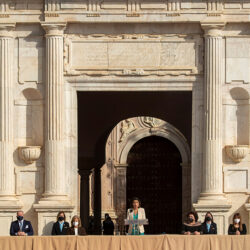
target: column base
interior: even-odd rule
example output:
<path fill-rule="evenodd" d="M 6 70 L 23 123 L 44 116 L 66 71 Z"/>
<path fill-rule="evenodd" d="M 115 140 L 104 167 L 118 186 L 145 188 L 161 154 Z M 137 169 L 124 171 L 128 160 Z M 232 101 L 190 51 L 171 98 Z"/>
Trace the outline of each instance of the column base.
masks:
<path fill-rule="evenodd" d="M 17 211 L 22 210 L 23 204 L 14 196 L 10 198 L 9 196 L 1 196 L 0 199 L 0 224 L 5 226 L 1 227 L 0 228 L 0 234 L 1 236 L 5 236 L 9 235 L 9 231 L 11 222 L 15 220 L 16 220 L 16 215 Z"/>
<path fill-rule="evenodd" d="M 52 227 L 54 222 L 56 222 L 58 212 L 61 211 L 65 212 L 66 216 L 66 221 L 70 223 L 71 221 L 72 216 L 76 214 L 76 210 L 74 205 L 73 207 L 70 203 L 57 203 L 57 201 L 53 202 L 43 201 L 39 201 L 39 203 L 38 204 L 34 204 L 33 207 L 37 213 L 38 215 L 38 235 L 51 235 Z"/>
<path fill-rule="evenodd" d="M 201 194 L 201 195 L 197 203 L 194 203 L 193 206 L 194 210 L 198 213 L 199 217 L 199 219 L 203 222 L 206 212 L 210 212 L 213 214 L 214 220 L 214 221 L 217 225 L 218 230 L 218 234 L 227 234 L 228 226 L 228 216 L 229 218 L 228 212 L 232 206 L 223 194 L 222 195 L 212 194 L 207 196 Z"/>
<path fill-rule="evenodd" d="M 68 195 L 64 194 L 49 194 L 45 193 L 41 196 L 44 196 L 40 199 L 39 203 L 43 203 L 46 202 L 44 203 L 48 202 L 51 203 L 51 202 L 60 204 L 63 203 L 71 203 L 69 198 Z"/>
<path fill-rule="evenodd" d="M 222 205 L 229 204 L 227 199 L 226 198 L 224 194 L 218 193 L 201 193 L 199 198 L 197 204 L 206 204 L 206 205 L 211 203 L 212 204 L 219 204 L 217 205 L 221 204 Z"/>

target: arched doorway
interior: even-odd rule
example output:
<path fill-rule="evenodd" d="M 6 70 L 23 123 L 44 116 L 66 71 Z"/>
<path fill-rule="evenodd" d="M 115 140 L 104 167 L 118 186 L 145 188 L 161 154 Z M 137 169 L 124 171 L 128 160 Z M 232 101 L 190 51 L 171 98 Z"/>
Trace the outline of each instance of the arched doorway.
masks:
<path fill-rule="evenodd" d="M 150 225 L 145 227 L 146 233 L 148 234 L 171 233 L 179 233 L 182 220 L 182 169 L 181 165 L 182 159 L 179 151 L 175 145 L 168 139 L 158 136 L 150 136 L 142 139 L 135 143 L 129 152 L 127 162 L 126 180 L 127 182 L 126 188 L 127 206 L 128 208 L 131 204 L 131 198 L 134 196 L 139 197 L 142 201 L 142 205 L 145 209 L 147 217 Z"/>
<path fill-rule="evenodd" d="M 108 138 L 106 146 L 106 161 L 101 170 L 102 200 L 101 198 L 102 214 L 103 219 L 105 213 L 109 213 L 118 225 L 119 232 L 124 234 L 124 220 L 126 217 L 126 210 L 128 202 L 127 195 L 127 170 L 130 169 L 129 155 L 133 152 L 133 148 L 136 144 L 150 139 L 155 140 L 155 149 L 158 147 L 163 150 L 158 155 L 158 159 L 162 154 L 163 160 L 159 161 L 163 166 L 165 162 L 171 162 L 173 156 L 178 154 L 178 163 L 172 165 L 177 167 L 169 170 L 172 177 L 169 181 L 173 181 L 173 176 L 179 176 L 178 182 L 175 182 L 174 188 L 180 188 L 179 197 L 181 202 L 178 206 L 171 204 L 173 197 L 168 202 L 168 206 L 174 207 L 182 212 L 182 219 L 178 217 L 176 221 L 169 219 L 168 222 L 163 224 L 169 226 L 162 229 L 153 230 L 157 232 L 175 233 L 179 232 L 178 226 L 187 213 L 191 208 L 191 173 L 190 150 L 188 142 L 182 133 L 175 127 L 169 123 L 160 119 L 153 117 L 140 116 L 129 118 L 118 123 L 111 132 Z M 178 175 L 172 172 L 177 170 L 180 171 Z M 165 159 L 163 155 L 169 152 Z M 135 193 L 130 196 L 140 195 Z M 149 145 L 149 149 L 154 147 Z M 166 165 L 171 167 L 171 163 Z M 168 185 L 164 180 L 164 185 Z M 153 203 L 149 199 L 149 204 Z M 163 146 L 158 144 L 162 142 Z M 142 197 L 143 201 L 147 200 Z"/>

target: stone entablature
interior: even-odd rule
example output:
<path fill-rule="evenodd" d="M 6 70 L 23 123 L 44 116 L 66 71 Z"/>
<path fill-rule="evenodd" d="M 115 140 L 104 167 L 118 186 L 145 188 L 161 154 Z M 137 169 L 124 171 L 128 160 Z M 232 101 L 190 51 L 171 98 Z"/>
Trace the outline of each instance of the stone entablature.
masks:
<path fill-rule="evenodd" d="M 248 16 L 250 12 L 250 1 L 245 1 L 241 0 L 235 1 L 223 0 L 193 1 L 171 0 L 157 0 L 153 2 L 146 0 L 121 0 L 117 1 L 111 0 L 75 0 L 71 1 L 63 0 L 17 0 L 1 0 L 0 7 L 0 19 L 5 21 L 9 20 L 33 22 L 39 22 L 39 20 L 49 21 L 92 22 L 103 22 L 107 21 L 126 22 L 180 22 L 199 21 L 212 18 L 222 18 L 227 21 L 237 22 L 242 21 L 248 21 Z"/>

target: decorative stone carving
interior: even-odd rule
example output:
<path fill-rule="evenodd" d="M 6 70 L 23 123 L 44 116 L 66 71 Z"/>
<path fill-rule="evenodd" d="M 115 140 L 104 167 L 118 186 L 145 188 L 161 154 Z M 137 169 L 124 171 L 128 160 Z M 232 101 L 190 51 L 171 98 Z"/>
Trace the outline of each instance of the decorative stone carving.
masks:
<path fill-rule="evenodd" d="M 19 153 L 19 157 L 26 163 L 28 164 L 32 164 L 33 162 L 38 160 L 40 158 L 41 152 L 41 146 L 25 146 L 23 147 L 19 147 L 18 149 Z"/>
<path fill-rule="evenodd" d="M 121 122 L 121 136 L 119 140 L 119 142 L 122 142 L 127 136 L 129 134 L 133 131 L 135 130 L 135 126 L 132 120 L 128 119 L 127 119 Z"/>
<path fill-rule="evenodd" d="M 247 145 L 228 145 L 224 147 L 226 148 L 225 149 L 227 154 L 234 162 L 238 163 L 242 161 L 247 155 L 249 152 L 249 146 Z"/>
<path fill-rule="evenodd" d="M 201 46 L 201 39 L 197 37 L 180 36 L 176 35 L 176 39 L 167 35 L 149 35 L 139 34 L 111 35 L 97 34 L 95 35 L 85 35 L 83 36 L 67 35 L 65 39 L 64 50 L 64 70 L 66 75 L 111 75 L 122 76 L 127 75 L 140 76 L 155 75 L 159 76 L 174 75 L 195 75 L 200 73 L 202 69 L 200 64 Z M 185 52 L 186 57 L 182 57 Z"/>
<path fill-rule="evenodd" d="M 152 117 L 142 117 L 141 120 L 143 124 L 147 127 L 155 128 L 160 127 L 163 123 L 164 122 L 160 119 L 159 119 Z"/>

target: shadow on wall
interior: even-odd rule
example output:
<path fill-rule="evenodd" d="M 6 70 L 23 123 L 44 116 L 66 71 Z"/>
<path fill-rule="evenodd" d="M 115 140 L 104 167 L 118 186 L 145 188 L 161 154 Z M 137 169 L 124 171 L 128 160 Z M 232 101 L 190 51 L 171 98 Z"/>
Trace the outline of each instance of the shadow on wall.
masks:
<path fill-rule="evenodd" d="M 249 95 L 248 91 L 242 88 L 238 87 L 237 87 L 230 90 L 230 94 L 232 99 L 235 100 L 237 106 L 236 109 L 236 118 L 237 122 L 236 127 L 237 145 L 249 145 Z"/>
<path fill-rule="evenodd" d="M 42 235 L 51 235 L 52 228 L 54 223 L 53 221 L 52 221 L 48 223 L 44 226 L 43 230 Z"/>

